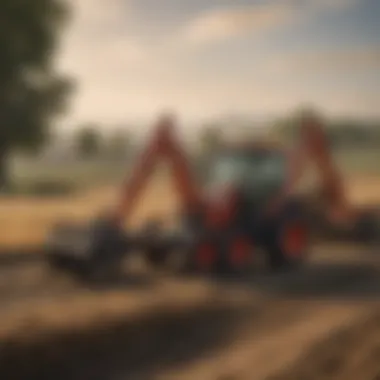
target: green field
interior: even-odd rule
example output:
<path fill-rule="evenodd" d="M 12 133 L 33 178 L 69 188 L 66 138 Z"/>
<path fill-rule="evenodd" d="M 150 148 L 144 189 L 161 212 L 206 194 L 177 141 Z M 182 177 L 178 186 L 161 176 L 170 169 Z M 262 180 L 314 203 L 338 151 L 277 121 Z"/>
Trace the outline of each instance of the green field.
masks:
<path fill-rule="evenodd" d="M 358 175 L 362 174 L 366 176 L 369 175 L 380 176 L 380 149 L 376 149 L 372 148 L 367 150 L 363 149 L 356 149 L 347 150 L 335 153 L 336 162 L 339 168 L 341 168 L 342 172 L 347 175 Z"/>
<path fill-rule="evenodd" d="M 51 163 L 47 161 L 21 161 L 14 163 L 12 173 L 15 182 L 22 185 L 27 185 L 34 182 L 51 181 L 72 183 L 81 186 L 88 186 L 111 182 L 124 177 L 127 173 L 128 167 L 128 163 L 122 162 L 110 162 L 99 160 L 55 163 Z"/>
<path fill-rule="evenodd" d="M 132 160 L 126 162 L 122 161 L 108 161 L 100 160 L 68 162 L 54 163 L 44 160 L 35 161 L 31 160 L 26 160 L 15 162 L 13 166 L 13 176 L 15 181 L 19 186 L 25 187 L 31 186 L 36 183 L 50 182 L 57 183 L 69 184 L 76 187 L 89 187 L 119 182 L 128 175 Z M 356 149 L 338 151 L 334 154 L 337 165 L 345 176 L 356 176 L 360 175 L 369 176 L 380 176 L 380 150 L 372 149 L 367 150 L 363 149 Z"/>

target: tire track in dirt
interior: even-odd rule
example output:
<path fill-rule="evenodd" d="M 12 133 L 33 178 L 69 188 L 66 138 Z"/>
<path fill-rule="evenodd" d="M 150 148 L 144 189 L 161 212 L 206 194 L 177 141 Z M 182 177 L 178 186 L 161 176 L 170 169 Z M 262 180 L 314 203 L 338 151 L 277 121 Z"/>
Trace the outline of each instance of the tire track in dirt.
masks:
<path fill-rule="evenodd" d="M 18 305 L 27 301 L 31 304 L 25 309 L 38 307 L 43 299 L 59 314 L 71 308 L 65 328 L 44 329 L 39 332 L 37 326 L 29 321 L 18 334 L 8 334 L 6 339 L 0 340 L 0 378 L 20 379 L 49 378 L 62 379 L 149 379 L 218 380 L 222 379 L 263 380 L 290 365 L 311 345 L 336 329 L 342 324 L 349 323 L 378 302 L 380 294 L 380 278 L 377 266 L 370 259 L 366 265 L 361 260 L 348 262 L 344 257 L 313 262 L 300 273 L 277 276 L 259 275 L 244 281 L 224 283 L 198 280 L 190 281 L 157 276 L 152 283 L 115 282 L 110 289 L 89 290 L 64 276 L 59 276 L 47 271 L 41 263 L 7 266 L 0 271 L 0 293 L 3 303 L 1 318 Z M 70 319 L 81 315 L 89 306 L 88 315 L 99 314 L 94 323 L 83 324 L 79 327 L 71 324 Z M 109 318 L 110 311 L 102 310 L 115 290 L 123 296 L 115 299 L 115 315 Z M 131 305 L 124 309 L 119 306 L 122 302 Z M 363 295 L 371 295 L 367 300 L 363 300 Z M 19 362 L 26 363 L 21 369 Z M 70 303 L 75 297 L 77 302 Z"/>
<path fill-rule="evenodd" d="M 112 321 L 85 326 L 79 330 L 69 329 L 51 332 L 47 334 L 30 337 L 15 337 L 1 343 L 0 368 L 1 378 L 24 379 L 99 379 L 108 379 L 116 371 L 124 371 L 128 374 L 144 368 L 147 373 L 154 372 L 161 367 L 171 366 L 177 362 L 190 362 L 199 356 L 222 345 L 228 344 L 236 329 L 248 316 L 247 310 L 243 311 L 236 305 L 195 303 L 190 303 L 177 308 L 174 304 L 169 308 L 152 310 L 148 313 L 138 313 L 134 315 L 124 315 Z"/>
<path fill-rule="evenodd" d="M 346 307 L 328 307 L 312 302 L 257 298 L 243 296 L 237 301 L 232 292 L 226 294 L 220 289 L 207 299 L 163 304 L 158 303 L 154 308 L 136 313 L 119 315 L 114 319 L 100 321 L 77 328 L 69 326 L 65 329 L 47 331 L 43 334 L 15 335 L 4 342 L 1 347 L 0 374 L 13 379 L 38 379 L 42 378 L 71 379 L 162 379 L 192 379 L 217 379 L 222 375 L 237 373 L 241 376 L 255 363 L 255 371 L 273 369 L 273 355 L 277 355 L 276 366 L 296 353 L 294 346 L 301 345 L 341 322 L 342 312 L 351 311 Z M 316 330 L 314 324 L 323 321 L 322 325 Z M 250 376 L 240 378 L 257 379 Z M 25 364 L 20 368 L 20 362 Z"/>
<path fill-rule="evenodd" d="M 320 340 L 310 349 L 299 358 L 295 363 L 282 373 L 270 378 L 270 380 L 292 380 L 296 379 L 319 380 L 329 379 L 342 380 L 375 380 L 380 379 L 380 308 L 377 309 L 356 320 L 347 326 L 340 327 L 337 331 L 326 338 Z"/>
<path fill-rule="evenodd" d="M 327 336 L 333 331 L 343 325 L 348 324 L 353 320 L 364 313 L 365 308 L 351 305 L 316 305 L 302 301 L 290 303 L 286 307 L 293 307 L 299 310 L 310 309 L 301 316 L 295 313 L 292 322 L 286 321 L 273 330 L 271 323 L 264 321 L 254 329 L 247 327 L 243 335 L 237 337 L 234 343 L 226 348 L 221 354 L 213 354 L 193 366 L 181 368 L 176 371 L 162 373 L 151 379 L 160 380 L 172 380 L 176 379 L 189 380 L 196 378 L 200 380 L 217 380 L 221 379 L 238 380 L 265 380 L 277 373 L 282 371 L 301 356 L 305 349 L 323 337 Z M 299 380 L 290 373 L 288 380 Z M 281 312 L 276 316 L 281 320 Z"/>

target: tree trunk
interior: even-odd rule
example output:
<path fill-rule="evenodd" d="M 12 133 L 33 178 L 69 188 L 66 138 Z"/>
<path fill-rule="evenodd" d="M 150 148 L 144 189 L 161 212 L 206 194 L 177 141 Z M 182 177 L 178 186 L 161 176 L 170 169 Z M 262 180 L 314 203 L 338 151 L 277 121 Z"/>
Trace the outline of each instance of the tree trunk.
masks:
<path fill-rule="evenodd" d="M 1 151 L 0 149 L 0 193 L 3 192 L 7 192 L 10 188 L 10 180 L 8 164 L 8 155 L 6 151 Z"/>

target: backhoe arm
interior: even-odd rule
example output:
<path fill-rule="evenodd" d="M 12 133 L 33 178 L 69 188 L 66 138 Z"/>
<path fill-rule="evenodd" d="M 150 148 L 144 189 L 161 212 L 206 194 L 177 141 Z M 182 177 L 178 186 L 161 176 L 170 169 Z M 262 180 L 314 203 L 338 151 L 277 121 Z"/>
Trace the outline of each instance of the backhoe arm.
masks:
<path fill-rule="evenodd" d="M 131 214 L 138 197 L 143 190 L 149 178 L 152 174 L 159 160 L 166 160 L 171 166 L 174 183 L 176 189 L 180 197 L 183 207 L 187 209 L 200 206 L 202 201 L 201 194 L 195 181 L 192 176 L 191 170 L 184 150 L 175 135 L 174 131 L 175 127 L 173 119 L 169 117 L 163 117 L 159 121 L 155 129 L 153 136 L 146 147 L 143 151 L 129 178 L 122 188 L 121 200 L 117 212 L 119 221 L 128 218 Z"/>
<path fill-rule="evenodd" d="M 163 156 L 168 162 L 171 168 L 175 188 L 181 199 L 182 209 L 187 211 L 196 210 L 203 205 L 203 199 L 202 192 L 198 183 L 194 177 L 189 162 L 189 158 L 186 156 L 185 151 L 180 143 L 173 133 L 169 133 L 167 141 L 162 152 Z"/>
<path fill-rule="evenodd" d="M 295 186 L 304 174 L 307 163 L 311 161 L 315 166 L 318 172 L 322 187 L 322 195 L 327 204 L 328 211 L 332 218 L 343 219 L 351 219 L 352 211 L 347 200 L 342 178 L 334 162 L 327 137 L 324 131 L 322 122 L 316 118 L 308 116 L 302 119 L 300 129 L 300 142 L 290 155 L 288 180 L 284 190 L 284 194 L 289 194 L 294 190 Z"/>
<path fill-rule="evenodd" d="M 312 120 L 306 120 L 304 125 L 306 145 L 308 148 L 310 158 L 313 162 L 319 174 L 322 186 L 322 194 L 329 207 L 337 212 L 345 214 L 349 211 L 349 207 L 344 186 L 344 182 L 332 156 L 329 142 L 323 128 L 323 126 L 320 122 Z"/>

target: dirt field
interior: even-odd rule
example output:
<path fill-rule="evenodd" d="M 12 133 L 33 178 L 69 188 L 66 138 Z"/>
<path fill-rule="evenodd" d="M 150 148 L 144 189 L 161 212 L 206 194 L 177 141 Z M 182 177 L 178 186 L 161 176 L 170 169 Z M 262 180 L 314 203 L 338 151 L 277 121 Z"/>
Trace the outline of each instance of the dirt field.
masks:
<path fill-rule="evenodd" d="M 182 279 L 167 275 L 148 273 L 140 267 L 109 284 L 95 288 L 86 287 L 65 276 L 48 271 L 37 252 L 17 250 L 12 253 L 12 246 L 30 246 L 40 242 L 52 221 L 64 215 L 81 219 L 89 216 L 113 197 L 113 190 L 103 190 L 74 200 L 30 202 L 26 200 L 0 201 L 2 226 L 0 241 L 5 250 L 0 257 L 0 379 L 17 379 L 161 380 L 320 380 L 376 380 L 380 374 L 380 256 L 354 247 L 315 247 L 311 260 L 301 272 L 295 274 L 269 275 L 260 270 L 238 281 L 227 280 Z M 138 209 L 134 220 L 137 225 L 147 215 L 175 209 L 175 200 L 166 183 L 159 181 L 150 190 Z M 351 183 L 351 198 L 358 203 L 379 202 L 380 181 L 364 180 Z"/>

